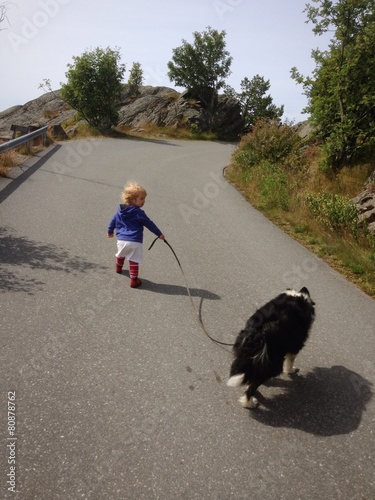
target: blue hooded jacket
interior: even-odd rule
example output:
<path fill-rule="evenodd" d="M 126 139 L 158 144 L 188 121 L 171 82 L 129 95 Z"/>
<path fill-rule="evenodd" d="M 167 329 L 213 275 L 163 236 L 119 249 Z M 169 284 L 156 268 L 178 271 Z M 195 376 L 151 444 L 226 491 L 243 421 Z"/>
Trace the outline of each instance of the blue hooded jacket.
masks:
<path fill-rule="evenodd" d="M 139 242 L 143 243 L 143 230 L 144 226 L 152 232 L 158 237 L 162 235 L 162 233 L 158 227 L 148 217 L 142 209 L 135 205 L 125 205 L 121 204 L 109 223 L 108 230 L 108 234 L 113 234 L 114 230 L 116 230 L 116 235 L 118 240 Z"/>

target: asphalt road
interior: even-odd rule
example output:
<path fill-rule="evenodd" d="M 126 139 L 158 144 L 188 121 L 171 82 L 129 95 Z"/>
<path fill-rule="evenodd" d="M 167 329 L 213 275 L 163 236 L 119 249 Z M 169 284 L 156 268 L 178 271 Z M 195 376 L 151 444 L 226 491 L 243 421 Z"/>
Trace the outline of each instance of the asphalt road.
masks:
<path fill-rule="evenodd" d="M 375 302 L 263 217 L 221 176 L 234 148 L 228 143 L 99 139 L 70 142 L 52 147 L 14 181 L 1 180 L 1 292 L 0 498 L 51 500 L 88 499 L 182 499 L 291 500 L 330 499 L 371 500 L 375 498 L 374 457 Z M 146 250 L 155 236 L 145 230 L 144 259 L 141 269 L 142 288 L 131 290 L 127 273 L 121 276 L 114 273 L 115 240 L 106 238 L 107 225 L 118 205 L 123 184 L 130 179 L 138 180 L 149 192 L 144 210 L 165 234 L 181 262 L 195 305 L 211 335 L 230 344 L 255 309 L 288 287 L 308 287 L 316 305 L 317 316 L 308 343 L 296 361 L 301 371 L 296 377 L 283 376 L 262 387 L 261 407 L 246 411 L 237 402 L 243 391 L 226 387 L 231 359 L 230 349 L 213 343 L 202 331 L 185 287 L 185 280 L 169 247 L 159 240 L 150 251 Z"/>

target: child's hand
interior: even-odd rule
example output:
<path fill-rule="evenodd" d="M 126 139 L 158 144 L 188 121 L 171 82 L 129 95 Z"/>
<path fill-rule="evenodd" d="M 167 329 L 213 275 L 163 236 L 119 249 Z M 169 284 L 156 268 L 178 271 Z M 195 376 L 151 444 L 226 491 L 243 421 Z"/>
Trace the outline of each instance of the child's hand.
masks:
<path fill-rule="evenodd" d="M 107 234 L 108 238 L 113 238 L 113 233 L 109 233 Z"/>
<path fill-rule="evenodd" d="M 159 236 L 159 239 L 165 240 L 165 236 L 163 234 Z"/>

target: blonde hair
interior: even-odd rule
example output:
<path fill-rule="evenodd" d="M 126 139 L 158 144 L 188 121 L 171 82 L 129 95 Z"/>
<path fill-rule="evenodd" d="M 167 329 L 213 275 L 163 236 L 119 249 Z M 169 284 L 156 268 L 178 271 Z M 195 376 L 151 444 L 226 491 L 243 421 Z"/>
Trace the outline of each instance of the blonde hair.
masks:
<path fill-rule="evenodd" d="M 147 193 L 146 190 L 139 184 L 135 182 L 128 182 L 124 187 L 121 197 L 122 200 L 125 205 L 131 205 L 135 200 L 139 194 L 144 194 L 146 197 Z"/>

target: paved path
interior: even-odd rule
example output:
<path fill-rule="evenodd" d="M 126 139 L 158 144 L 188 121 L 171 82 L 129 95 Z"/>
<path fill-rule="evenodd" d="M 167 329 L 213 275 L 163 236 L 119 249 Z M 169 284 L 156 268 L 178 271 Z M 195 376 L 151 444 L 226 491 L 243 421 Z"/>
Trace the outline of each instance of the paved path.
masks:
<path fill-rule="evenodd" d="M 1 435 L 0 476 L 1 498 L 61 500 L 78 499 L 237 499 L 332 499 L 369 500 L 375 498 L 374 457 L 375 302 L 273 225 L 247 203 L 235 189 L 223 180 L 222 169 L 228 164 L 234 146 L 222 143 L 107 139 L 76 141 L 57 146 L 13 182 L 1 181 L 1 251 L 2 271 L 0 365 L 1 386 L 0 399 Z M 242 392 L 225 386 L 232 354 L 209 340 L 202 332 L 189 299 L 184 280 L 169 247 L 159 240 L 150 252 L 146 251 L 154 236 L 146 231 L 140 289 L 130 289 L 128 276 L 114 273 L 115 240 L 106 239 L 106 227 L 118 204 L 122 185 L 129 179 L 139 180 L 149 190 L 145 211 L 165 233 L 185 271 L 196 308 L 201 303 L 202 317 L 210 333 L 224 342 L 232 342 L 253 310 L 288 287 L 308 287 L 316 303 L 317 317 L 308 344 L 299 357 L 300 375 L 294 379 L 283 376 L 261 389 L 265 403 L 255 411 L 243 410 L 237 401 Z M 7 427 L 7 404 L 16 401 L 16 434 L 12 437 Z M 16 494 L 6 491 L 16 477 Z"/>

